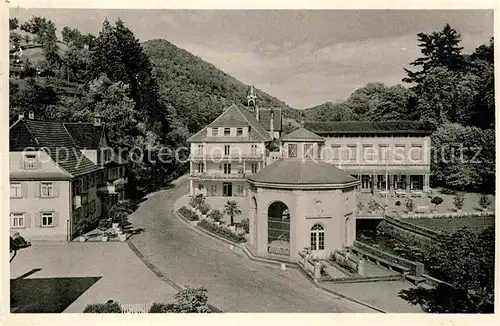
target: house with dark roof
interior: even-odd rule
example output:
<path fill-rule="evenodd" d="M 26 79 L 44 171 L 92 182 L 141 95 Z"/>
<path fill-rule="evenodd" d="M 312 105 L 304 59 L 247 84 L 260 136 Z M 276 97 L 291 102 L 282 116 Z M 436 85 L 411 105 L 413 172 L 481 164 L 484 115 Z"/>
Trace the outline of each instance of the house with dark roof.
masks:
<path fill-rule="evenodd" d="M 9 128 L 10 192 L 10 221 L 12 229 L 22 229 L 22 235 L 31 240 L 45 239 L 50 240 L 71 240 L 75 234 L 78 221 L 85 219 L 94 222 L 105 216 L 113 204 L 124 198 L 125 170 L 124 161 L 108 146 L 109 142 L 105 126 L 100 117 L 96 117 L 94 123 L 67 123 L 35 120 L 33 116 L 27 119 L 22 116 Z"/>

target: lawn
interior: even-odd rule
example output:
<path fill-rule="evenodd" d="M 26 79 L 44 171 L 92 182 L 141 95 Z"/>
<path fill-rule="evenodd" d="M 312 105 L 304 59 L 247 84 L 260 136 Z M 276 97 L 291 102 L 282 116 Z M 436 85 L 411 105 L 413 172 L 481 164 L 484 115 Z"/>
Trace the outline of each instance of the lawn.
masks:
<path fill-rule="evenodd" d="M 424 218 L 402 219 L 407 222 L 433 230 L 447 232 L 452 232 L 460 229 L 463 227 L 467 227 L 471 228 L 475 232 L 479 232 L 491 226 L 495 225 L 495 216 L 476 216 L 476 217 L 446 218 Z"/>

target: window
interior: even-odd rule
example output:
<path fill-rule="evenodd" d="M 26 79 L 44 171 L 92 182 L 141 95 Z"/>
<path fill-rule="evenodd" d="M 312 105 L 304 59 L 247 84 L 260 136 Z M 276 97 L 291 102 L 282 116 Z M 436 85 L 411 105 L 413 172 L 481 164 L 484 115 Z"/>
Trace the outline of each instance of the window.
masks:
<path fill-rule="evenodd" d="M 11 213 L 10 216 L 10 226 L 19 228 L 21 227 L 25 227 L 25 218 L 24 213 Z"/>
<path fill-rule="evenodd" d="M 204 173 L 204 163 L 198 163 L 198 173 Z"/>
<path fill-rule="evenodd" d="M 307 158 L 311 158 L 311 160 L 314 156 L 313 155 L 313 144 L 304 144 L 304 157 Z"/>
<path fill-rule="evenodd" d="M 87 203 L 85 204 L 83 204 L 82 207 L 83 217 L 88 217 L 89 215 L 89 204 Z"/>
<path fill-rule="evenodd" d="M 231 164 L 229 163 L 224 163 L 224 174 L 231 174 Z"/>
<path fill-rule="evenodd" d="M 251 172 L 253 173 L 257 173 L 258 171 L 258 164 L 256 163 L 252 163 L 251 166 Z"/>
<path fill-rule="evenodd" d="M 88 181 L 87 176 L 83 176 L 82 179 L 83 183 L 82 181 L 83 186 L 82 184 L 82 190 L 85 191 L 88 189 Z M 112 179 L 114 179 L 113 176 Z"/>
<path fill-rule="evenodd" d="M 225 145 L 224 148 L 224 154 L 226 155 L 230 155 L 230 145 Z"/>
<path fill-rule="evenodd" d="M 212 128 L 212 136 L 218 136 L 218 128 Z"/>
<path fill-rule="evenodd" d="M 37 169 L 37 161 L 36 154 L 25 154 L 24 157 L 24 169 Z"/>
<path fill-rule="evenodd" d="M 198 145 L 198 155 L 203 155 L 203 148 L 204 150 L 203 146 L 204 145 Z"/>
<path fill-rule="evenodd" d="M 53 197 L 54 195 L 53 183 L 41 183 L 41 197 Z"/>
<path fill-rule="evenodd" d="M 377 175 L 377 189 L 381 190 L 385 190 L 386 188 L 386 180 L 385 175 Z"/>
<path fill-rule="evenodd" d="M 253 144 L 255 145 L 251 145 L 251 153 L 252 155 L 256 155 L 257 153 L 257 145 Z"/>
<path fill-rule="evenodd" d="M 311 250 L 324 250 L 324 230 L 323 226 L 319 224 L 316 224 L 311 228 L 310 239 Z"/>
<path fill-rule="evenodd" d="M 412 145 L 411 152 L 411 160 L 414 161 L 418 161 L 422 160 L 422 146 L 420 145 Z"/>
<path fill-rule="evenodd" d="M 95 177 L 94 173 L 92 173 L 88 175 L 88 178 L 89 188 L 94 187 L 95 183 Z"/>
<path fill-rule="evenodd" d="M 22 197 L 22 188 L 20 183 L 11 183 L 10 186 L 10 197 L 13 198 L 17 198 Z"/>
<path fill-rule="evenodd" d="M 76 196 L 81 194 L 81 192 L 80 179 L 78 179 L 73 183 L 74 191 L 74 195 Z"/>
<path fill-rule="evenodd" d="M 90 213 L 91 214 L 95 213 L 96 209 L 96 204 L 95 200 L 92 200 L 90 203 L 89 207 Z"/>
<path fill-rule="evenodd" d="M 340 158 L 340 152 L 341 146 L 337 144 L 333 144 L 331 145 L 332 153 L 332 160 L 334 161 L 338 161 Z"/>
<path fill-rule="evenodd" d="M 237 136 L 242 136 L 243 134 L 243 128 L 237 128 L 236 133 Z"/>
<path fill-rule="evenodd" d="M 288 144 L 288 157 L 291 158 L 296 158 L 297 156 L 297 144 Z"/>
<path fill-rule="evenodd" d="M 211 187 L 211 191 L 212 195 L 216 195 L 215 194 L 217 191 L 217 186 L 216 184 L 212 184 Z"/>
<path fill-rule="evenodd" d="M 364 144 L 363 147 L 363 159 L 364 161 L 373 162 L 375 154 L 373 146 L 368 144 Z"/>
<path fill-rule="evenodd" d="M 54 226 L 53 222 L 53 213 L 51 212 L 44 212 L 42 213 L 41 214 L 41 226 L 43 227 L 47 227 Z"/>
<path fill-rule="evenodd" d="M 230 128 L 224 128 L 224 136 L 230 136 Z"/>
<path fill-rule="evenodd" d="M 347 149 L 348 160 L 353 161 L 357 160 L 357 146 L 355 145 L 349 145 L 348 144 Z"/>
<path fill-rule="evenodd" d="M 379 145 L 379 154 L 378 156 L 380 161 L 385 162 L 389 161 L 388 160 L 389 150 L 388 145 Z"/>

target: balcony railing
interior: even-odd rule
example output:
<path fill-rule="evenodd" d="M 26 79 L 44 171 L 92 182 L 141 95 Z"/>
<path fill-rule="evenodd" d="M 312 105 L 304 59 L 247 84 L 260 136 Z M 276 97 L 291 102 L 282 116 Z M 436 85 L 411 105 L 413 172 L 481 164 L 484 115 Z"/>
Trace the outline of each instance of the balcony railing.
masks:
<path fill-rule="evenodd" d="M 208 179 L 229 180 L 242 180 L 246 179 L 247 176 L 253 174 L 249 172 L 245 173 L 233 173 L 229 174 L 219 173 L 210 172 L 204 173 L 194 172 L 196 173 L 191 173 L 190 176 L 192 178 L 205 180 Z"/>
<path fill-rule="evenodd" d="M 228 154 L 212 153 L 194 153 L 196 154 L 191 154 L 190 159 L 193 160 L 249 160 L 261 160 L 264 158 L 262 153 L 232 153 Z"/>

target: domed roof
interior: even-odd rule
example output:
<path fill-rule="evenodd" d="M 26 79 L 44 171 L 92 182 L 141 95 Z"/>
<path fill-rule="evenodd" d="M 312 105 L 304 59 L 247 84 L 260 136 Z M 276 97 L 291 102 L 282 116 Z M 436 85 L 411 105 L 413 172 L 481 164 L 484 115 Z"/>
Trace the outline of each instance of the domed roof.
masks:
<path fill-rule="evenodd" d="M 359 180 L 353 177 L 347 172 L 340 169 L 331 164 L 319 160 L 285 159 L 281 159 L 261 170 L 255 174 L 248 176 L 247 180 L 252 184 L 265 186 L 266 185 L 280 186 L 284 188 L 290 188 L 311 187 L 316 186 L 320 188 L 343 188 L 359 184 Z"/>
<path fill-rule="evenodd" d="M 283 136 L 281 140 L 285 142 L 292 141 L 296 141 L 303 142 L 307 141 L 318 142 L 325 142 L 325 139 L 318 135 L 304 128 L 300 128 L 288 134 Z"/>

